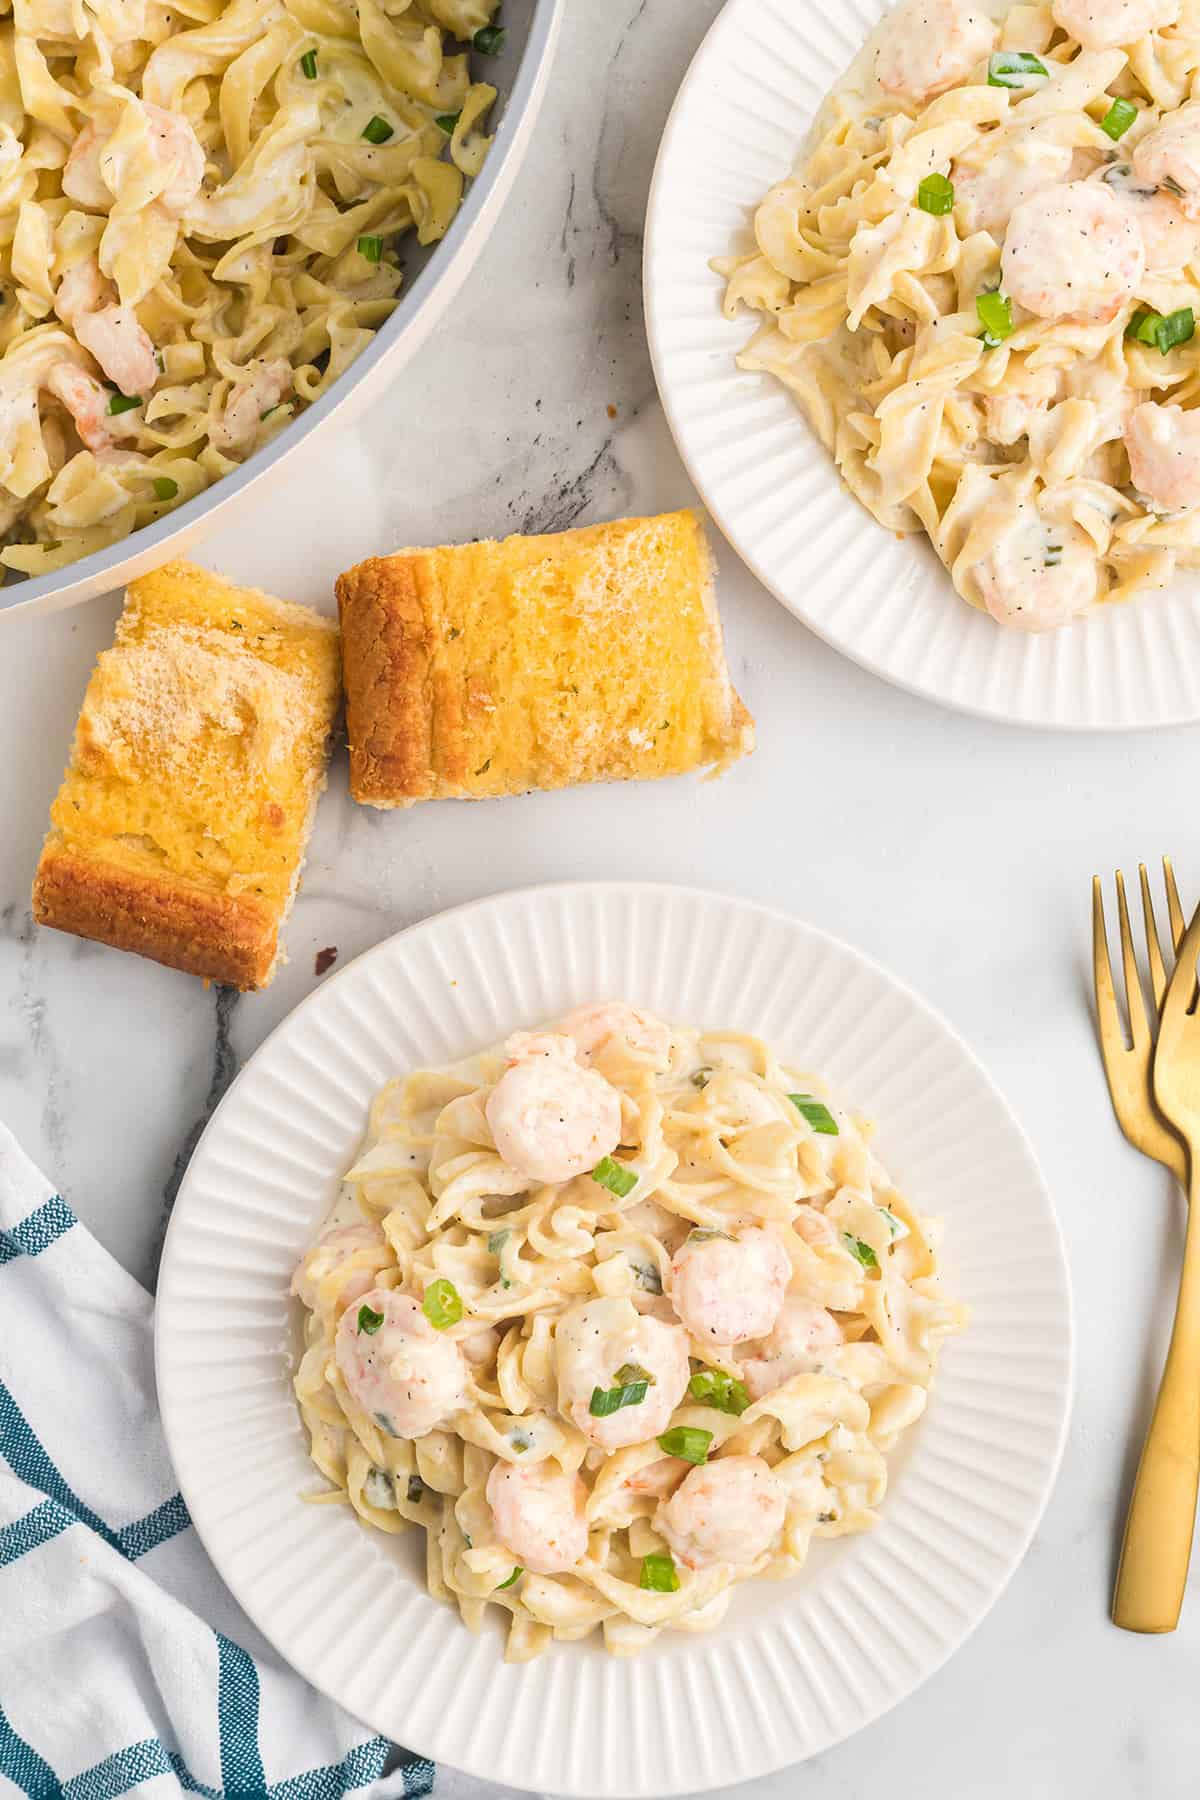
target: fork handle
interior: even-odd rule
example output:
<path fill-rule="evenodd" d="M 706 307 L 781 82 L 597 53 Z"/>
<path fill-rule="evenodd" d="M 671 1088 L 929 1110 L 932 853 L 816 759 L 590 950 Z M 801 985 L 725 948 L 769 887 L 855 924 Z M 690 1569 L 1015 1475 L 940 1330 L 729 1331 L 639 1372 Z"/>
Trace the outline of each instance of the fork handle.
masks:
<path fill-rule="evenodd" d="M 1200 1157 L 1191 1146 L 1190 1202 L 1178 1301 L 1167 1359 L 1150 1427 L 1142 1452 L 1126 1522 L 1112 1610 L 1113 1623 L 1126 1630 L 1159 1634 L 1176 1629 L 1187 1579 L 1200 1481 L 1200 1223 Z"/>

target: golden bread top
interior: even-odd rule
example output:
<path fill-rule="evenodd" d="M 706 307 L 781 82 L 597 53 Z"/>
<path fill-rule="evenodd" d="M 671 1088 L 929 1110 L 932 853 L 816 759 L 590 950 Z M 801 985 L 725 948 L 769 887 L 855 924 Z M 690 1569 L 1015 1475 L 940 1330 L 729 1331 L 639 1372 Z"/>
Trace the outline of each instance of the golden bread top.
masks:
<path fill-rule="evenodd" d="M 113 647 L 99 656 L 80 713 L 70 765 L 51 813 L 55 843 L 124 869 L 174 877 L 225 895 L 253 893 L 275 908 L 286 904 L 302 850 L 339 690 L 338 637 L 334 624 L 305 608 L 233 585 L 195 566 L 176 562 L 130 584 Z"/>
<path fill-rule="evenodd" d="M 703 530 L 695 512 L 684 511 L 537 536 L 397 553 L 359 565 L 339 580 L 355 797 L 390 804 L 447 793 L 481 797 L 590 781 L 665 776 L 709 764 L 723 766 L 752 747 L 752 724 L 728 679 L 712 585 L 712 563 Z"/>

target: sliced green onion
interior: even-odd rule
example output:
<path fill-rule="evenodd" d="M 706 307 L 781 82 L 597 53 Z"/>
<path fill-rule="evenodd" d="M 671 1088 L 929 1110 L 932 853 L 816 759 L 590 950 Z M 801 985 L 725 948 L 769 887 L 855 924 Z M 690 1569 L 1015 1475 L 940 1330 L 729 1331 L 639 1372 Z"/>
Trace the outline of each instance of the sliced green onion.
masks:
<path fill-rule="evenodd" d="M 374 1311 L 368 1304 L 363 1304 L 359 1309 L 357 1321 L 358 1332 L 373 1335 L 378 1331 L 384 1322 L 384 1313 Z"/>
<path fill-rule="evenodd" d="M 500 1583 L 495 1591 L 502 1591 L 514 1585 L 520 1576 L 524 1571 L 522 1566 L 518 1565 L 513 1568 L 511 1575 L 504 1582 Z"/>
<path fill-rule="evenodd" d="M 632 1383 L 643 1382 L 653 1385 L 655 1379 L 647 1370 L 640 1365 L 631 1362 L 623 1364 L 614 1377 L 615 1383 Z"/>
<path fill-rule="evenodd" d="M 688 1235 L 686 1243 L 698 1243 L 710 1241 L 714 1239 L 722 1239 L 726 1241 L 733 1241 L 730 1234 L 718 1228 L 708 1227 L 693 1227 Z"/>
<path fill-rule="evenodd" d="M 166 477 L 154 477 L 152 484 L 156 498 L 160 501 L 167 501 L 176 497 L 179 491 L 178 484 L 174 479 Z"/>
<path fill-rule="evenodd" d="M 939 216 L 948 214 L 952 211 L 955 201 L 954 186 L 947 177 L 938 173 L 934 173 L 921 180 L 917 189 L 917 205 L 928 214 Z"/>
<path fill-rule="evenodd" d="M 448 136 L 452 135 L 461 116 L 461 112 L 439 115 L 434 119 L 437 126 Z"/>
<path fill-rule="evenodd" d="M 698 1403 L 737 1417 L 746 1410 L 750 1403 L 748 1392 L 743 1382 L 723 1371 L 705 1368 L 694 1372 L 689 1381 L 689 1393 Z"/>
<path fill-rule="evenodd" d="M 680 1581 L 673 1559 L 667 1554 L 650 1554 L 642 1559 L 639 1581 L 639 1587 L 644 1590 L 668 1593 L 679 1591 Z"/>
<path fill-rule="evenodd" d="M 703 1090 L 711 1078 L 713 1071 L 710 1066 L 705 1066 L 694 1072 L 690 1078 L 693 1086 L 699 1090 Z"/>
<path fill-rule="evenodd" d="M 623 1198 L 629 1195 L 637 1185 L 637 1173 L 618 1162 L 606 1154 L 591 1172 L 591 1178 L 618 1197 Z"/>
<path fill-rule="evenodd" d="M 356 247 L 360 255 L 370 263 L 378 264 L 381 259 L 383 244 L 383 237 L 375 235 L 365 235 L 358 238 Z"/>
<path fill-rule="evenodd" d="M 435 1329 L 443 1330 L 458 1322 L 463 1316 L 463 1301 L 456 1288 L 448 1279 L 440 1278 L 430 1284 L 423 1295 L 422 1310 Z"/>
<path fill-rule="evenodd" d="M 890 1235 L 894 1239 L 900 1235 L 907 1235 L 907 1228 L 887 1207 L 881 1207 L 880 1210 L 884 1219 L 887 1223 Z"/>
<path fill-rule="evenodd" d="M 511 1230 L 506 1228 L 491 1233 L 487 1240 L 487 1249 L 489 1254 L 498 1256 L 511 1235 Z"/>
<path fill-rule="evenodd" d="M 107 406 L 107 413 L 111 416 L 117 416 L 142 405 L 142 398 L 137 396 L 126 396 L 118 391 L 111 394 Z"/>
<path fill-rule="evenodd" d="M 396 1438 L 398 1434 L 395 1428 L 394 1421 L 389 1415 L 382 1412 L 375 1412 L 373 1416 L 376 1423 L 389 1435 Z"/>
<path fill-rule="evenodd" d="M 651 1263 L 631 1263 L 638 1289 L 656 1296 L 661 1296 L 663 1291 L 661 1275 L 657 1267 Z"/>
<path fill-rule="evenodd" d="M 506 34 L 503 28 L 491 24 L 477 30 L 472 39 L 472 44 L 476 50 L 485 55 L 494 55 L 499 53 L 503 46 Z"/>
<path fill-rule="evenodd" d="M 986 347 L 993 348 L 1013 333 L 1014 327 L 1011 315 L 1011 301 L 997 291 L 990 291 L 976 295 L 976 313 L 984 329 L 984 340 Z"/>
<path fill-rule="evenodd" d="M 1184 195 L 1184 189 L 1172 176 L 1164 176 L 1160 184 L 1176 197 L 1181 199 Z"/>
<path fill-rule="evenodd" d="M 843 1239 L 850 1252 L 864 1268 L 871 1268 L 878 1267 L 877 1257 L 871 1246 L 850 1232 L 842 1232 Z"/>
<path fill-rule="evenodd" d="M 1062 562 L 1063 544 L 1050 544 L 1045 548 L 1044 567 L 1056 567 Z"/>
<path fill-rule="evenodd" d="M 388 121 L 378 115 L 373 115 L 361 133 L 362 138 L 374 145 L 381 145 L 394 135 L 394 128 Z"/>
<path fill-rule="evenodd" d="M 824 1135 L 840 1135 L 837 1124 L 827 1107 L 810 1095 L 789 1094 L 788 1098 L 801 1114 L 812 1126 L 816 1133 Z"/>
<path fill-rule="evenodd" d="M 681 1426 L 672 1428 L 658 1437 L 657 1443 L 667 1456 L 679 1458 L 697 1466 L 706 1462 L 714 1433 L 701 1428 Z"/>
<path fill-rule="evenodd" d="M 635 1364 L 624 1364 L 613 1379 L 617 1385 L 610 1389 L 594 1388 L 589 1404 L 589 1411 L 592 1416 L 605 1417 L 625 1407 L 641 1404 L 653 1379 L 646 1370 Z"/>
<path fill-rule="evenodd" d="M 315 49 L 309 49 L 300 60 L 299 65 L 305 77 L 310 80 L 315 80 L 317 76 L 317 53 Z"/>
<path fill-rule="evenodd" d="M 1114 100 L 1108 111 L 1100 122 L 1100 127 L 1113 141 L 1117 141 L 1129 128 L 1137 118 L 1138 108 L 1128 100 L 1121 98 Z"/>
<path fill-rule="evenodd" d="M 997 51 L 989 57 L 987 78 L 988 84 L 1011 89 L 1029 85 L 1029 77 L 1044 78 L 1050 73 L 1037 56 L 1030 53 L 1015 51 Z"/>
<path fill-rule="evenodd" d="M 1133 315 L 1126 329 L 1126 336 L 1150 347 L 1155 347 L 1165 356 L 1172 348 L 1191 339 L 1195 331 L 1193 308 L 1185 307 L 1165 316 L 1148 309 L 1140 310 Z"/>

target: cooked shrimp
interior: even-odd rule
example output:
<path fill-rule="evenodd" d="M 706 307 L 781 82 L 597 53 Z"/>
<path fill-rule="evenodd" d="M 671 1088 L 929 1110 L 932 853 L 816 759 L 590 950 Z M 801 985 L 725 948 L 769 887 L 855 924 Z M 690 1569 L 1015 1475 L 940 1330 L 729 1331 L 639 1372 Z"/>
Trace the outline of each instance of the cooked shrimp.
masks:
<path fill-rule="evenodd" d="M 205 164 L 204 152 L 188 119 L 145 101 L 140 107 L 146 116 L 151 153 L 158 165 L 162 185 L 152 197 L 169 217 L 179 218 L 202 186 Z M 63 171 L 62 182 L 64 193 L 85 207 L 107 211 L 121 184 L 121 160 L 133 154 L 127 146 L 118 154 L 109 147 L 117 128 L 92 122 L 80 133 L 72 148 Z"/>
<path fill-rule="evenodd" d="M 96 259 L 90 256 L 73 265 L 62 278 L 55 296 L 55 311 L 123 395 L 143 396 L 152 390 L 159 376 L 154 344 L 140 324 L 133 309 L 116 303 L 116 288 L 102 276 Z"/>
<path fill-rule="evenodd" d="M 497 1535 L 519 1565 L 535 1573 L 548 1575 L 566 1572 L 582 1559 L 588 1549 L 588 1529 L 584 1508 L 587 1490 L 578 1474 L 565 1472 L 555 1464 L 544 1462 L 528 1468 L 498 1460 L 491 1470 L 486 1485 L 486 1498 L 491 1509 Z"/>
<path fill-rule="evenodd" d="M 1105 50 L 1129 45 L 1164 26 L 1175 24 L 1179 15 L 1179 0 L 1053 0 L 1052 13 L 1055 23 L 1086 51 Z"/>
<path fill-rule="evenodd" d="M 52 367 L 45 380 L 45 388 L 58 399 L 70 415 L 80 438 L 87 447 L 96 452 L 111 448 L 115 437 L 122 434 L 122 416 L 110 417 L 108 410 L 111 394 L 98 380 L 64 359 Z"/>
<path fill-rule="evenodd" d="M 782 1528 L 786 1509 L 786 1490 L 762 1458 L 750 1455 L 730 1455 L 693 1469 L 670 1498 L 658 1505 L 653 1526 L 666 1540 L 674 1556 L 692 1569 L 723 1563 L 750 1564 L 769 1549 Z"/>
<path fill-rule="evenodd" d="M 1124 435 L 1134 487 L 1167 512 L 1200 505 L 1200 411 L 1183 409 L 1180 405 L 1145 402 L 1134 409 Z"/>
<path fill-rule="evenodd" d="M 228 453 L 243 453 L 253 448 L 264 414 L 280 403 L 292 389 L 293 371 L 290 363 L 284 358 L 254 360 L 247 365 L 242 378 L 233 384 L 218 415 L 210 421 L 209 435 L 211 444 Z"/>
<path fill-rule="evenodd" d="M 579 1066 L 573 1040 L 567 1036 L 521 1034 L 506 1045 L 512 1059 L 489 1096 L 484 1109 L 499 1155 L 517 1172 L 536 1182 L 562 1182 L 593 1169 L 621 1140 L 621 1108 L 619 1092 L 596 1071 Z"/>
<path fill-rule="evenodd" d="M 805 1204 L 799 1208 L 792 1222 L 793 1229 L 809 1245 L 818 1248 L 837 1245 L 839 1238 L 837 1230 L 824 1215 L 813 1206 Z"/>
<path fill-rule="evenodd" d="M 291 1290 L 310 1310 L 317 1306 L 318 1290 L 328 1276 L 359 1251 L 383 1247 L 385 1240 L 381 1227 L 365 1222 L 332 1228 L 305 1254 L 293 1277 Z M 344 1307 L 373 1288 L 378 1270 L 365 1268 L 349 1273 L 338 1291 L 337 1304 Z"/>
<path fill-rule="evenodd" d="M 675 1310 L 693 1336 L 721 1346 L 766 1336 L 775 1325 L 793 1268 L 780 1238 L 762 1227 L 747 1227 L 731 1237 L 693 1232 L 678 1250 L 671 1265 L 670 1297 Z"/>
<path fill-rule="evenodd" d="M 1012 523 L 973 571 L 986 610 L 1000 624 L 1032 632 L 1055 628 L 1072 618 L 1096 599 L 1099 583 L 1099 570 L 1094 543 L 1076 524 L 1044 521 L 1033 504 L 1022 500 L 1013 510 Z"/>
<path fill-rule="evenodd" d="M 1188 219 L 1200 219 L 1200 101 L 1189 101 L 1175 112 L 1168 115 L 1136 145 L 1132 153 L 1132 165 L 1135 175 L 1150 187 L 1164 187 L 1178 199 L 1181 210 Z"/>
<path fill-rule="evenodd" d="M 745 1385 L 754 1401 L 798 1374 L 815 1370 L 821 1362 L 823 1355 L 843 1342 L 842 1328 L 831 1313 L 814 1301 L 795 1295 L 787 1297 L 772 1332 L 759 1343 L 747 1346 L 741 1363 Z"/>
<path fill-rule="evenodd" d="M 1013 209 L 1002 253 L 1003 290 L 1021 306 L 1042 318 L 1068 318 L 1083 323 L 1109 322 L 1133 296 L 1146 267 L 1141 235 L 1128 210 L 1105 185 L 1089 181 L 1057 185 L 1021 202 Z"/>
<path fill-rule="evenodd" d="M 968 231 L 986 231 L 999 239 L 1017 205 L 1039 192 L 1062 183 L 1068 178 L 1074 154 L 1071 148 L 1029 129 L 1014 134 L 1008 142 L 991 154 L 980 169 L 953 163 L 951 170 L 956 208 L 961 208 L 962 220 Z"/>
<path fill-rule="evenodd" d="M 917 103 L 923 103 L 965 79 L 987 57 L 998 39 L 996 24 L 962 0 L 902 0 L 887 19 L 876 57 L 876 76 L 882 88 Z"/>
<path fill-rule="evenodd" d="M 416 1299 L 391 1289 L 374 1288 L 343 1311 L 336 1334 L 335 1359 L 346 1386 L 356 1403 L 389 1435 L 409 1439 L 421 1437 L 456 1413 L 465 1402 L 466 1364 L 457 1343 L 432 1327 Z M 383 1315 L 383 1323 L 372 1330 L 369 1318 L 359 1322 L 364 1310 Z"/>
<path fill-rule="evenodd" d="M 619 1002 L 580 1007 L 562 1020 L 559 1029 L 574 1040 L 579 1059 L 585 1063 L 615 1035 L 622 1036 L 631 1048 L 652 1058 L 657 1063 L 665 1066 L 670 1054 L 672 1035 L 669 1027 L 647 1011 Z"/>
<path fill-rule="evenodd" d="M 602 1298 L 573 1305 L 558 1321 L 555 1342 L 560 1411 L 592 1442 L 608 1452 L 648 1440 L 663 1432 L 687 1388 L 690 1375 L 687 1336 L 681 1327 L 638 1312 L 627 1298 Z M 593 1415 L 589 1409 L 596 1390 L 606 1392 L 637 1381 L 643 1373 L 648 1385 L 643 1399 L 606 1415 Z"/>
<path fill-rule="evenodd" d="M 1093 179 L 1104 183 L 1129 210 L 1142 238 L 1147 273 L 1158 274 L 1182 269 L 1194 259 L 1200 249 L 1200 222 L 1187 218 L 1171 194 L 1140 181 L 1129 163 L 1114 163 L 1099 171 Z"/>

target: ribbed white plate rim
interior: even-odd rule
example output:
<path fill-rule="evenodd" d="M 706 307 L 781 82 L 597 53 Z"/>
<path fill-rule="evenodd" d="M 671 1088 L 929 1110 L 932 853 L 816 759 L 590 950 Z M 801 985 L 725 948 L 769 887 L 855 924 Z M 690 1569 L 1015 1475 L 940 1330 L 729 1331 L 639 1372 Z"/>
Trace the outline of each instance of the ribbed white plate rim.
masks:
<path fill-rule="evenodd" d="M 156 1372 L 167 1443 L 197 1530 L 219 1571 L 256 1626 L 308 1680 L 381 1732 L 420 1753 L 501 1784 L 553 1794 L 655 1796 L 700 1791 L 761 1775 L 826 1749 L 890 1708 L 934 1672 L 984 1617 L 1020 1562 L 1048 1499 L 1063 1451 L 1072 1389 L 1073 1335 L 1069 1277 L 1058 1225 L 1029 1141 L 980 1063 L 950 1026 L 901 982 L 856 950 L 789 915 L 732 896 L 662 883 L 556 884 L 500 894 L 421 921 L 365 953 L 310 994 L 248 1061 L 204 1131 L 182 1184 L 164 1249 L 156 1318 Z M 709 1636 L 670 1635 L 631 1663 L 609 1659 L 591 1643 L 559 1646 L 521 1670 L 502 1663 L 500 1632 L 473 1637 L 396 1562 L 404 1550 L 361 1529 L 342 1509 L 305 1507 L 298 1493 L 315 1485 L 291 1391 L 288 1277 L 362 1135 L 368 1099 L 385 1074 L 419 1054 L 438 1061 L 590 998 L 624 993 L 683 1020 L 765 1030 L 829 1074 L 840 1097 L 863 1109 L 908 1083 L 913 1106 L 875 1110 L 881 1153 L 921 1207 L 947 1215 L 947 1287 L 973 1305 L 973 1326 L 947 1347 L 928 1413 L 909 1435 L 877 1531 L 830 1545 L 790 1584 L 746 1584 L 725 1624 Z M 696 1012 L 696 994 L 712 995 L 715 1011 Z"/>
<path fill-rule="evenodd" d="M 724 282 L 708 268 L 708 258 L 728 254 L 769 185 L 788 173 L 823 95 L 842 72 L 886 7 L 886 0 L 849 0 L 835 9 L 813 0 L 728 0 L 691 61 L 666 123 L 651 184 L 645 233 L 644 306 L 652 364 L 668 423 L 690 477 L 724 536 L 765 587 L 823 640 L 881 678 L 955 710 L 1001 722 L 1064 730 L 1144 730 L 1200 719 L 1200 575 L 1180 575 L 1170 589 L 1099 610 L 1061 630 L 1038 636 L 1003 630 L 955 596 L 944 569 L 922 538 L 897 542 L 852 499 L 794 402 L 771 376 L 737 370 L 733 358 L 754 330 L 752 314 L 728 322 L 719 309 Z"/>

